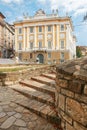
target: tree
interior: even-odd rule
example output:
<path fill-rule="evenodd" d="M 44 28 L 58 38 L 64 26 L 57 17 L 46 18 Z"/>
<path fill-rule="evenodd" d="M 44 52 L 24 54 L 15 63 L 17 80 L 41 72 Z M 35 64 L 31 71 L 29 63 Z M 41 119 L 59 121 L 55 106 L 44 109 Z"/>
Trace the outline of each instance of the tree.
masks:
<path fill-rule="evenodd" d="M 85 16 L 84 14 L 83 21 L 86 21 L 87 19 L 87 11 Z"/>
<path fill-rule="evenodd" d="M 81 49 L 82 48 L 78 47 L 76 49 L 76 54 L 77 58 L 83 57 L 82 56 L 82 54 Z"/>

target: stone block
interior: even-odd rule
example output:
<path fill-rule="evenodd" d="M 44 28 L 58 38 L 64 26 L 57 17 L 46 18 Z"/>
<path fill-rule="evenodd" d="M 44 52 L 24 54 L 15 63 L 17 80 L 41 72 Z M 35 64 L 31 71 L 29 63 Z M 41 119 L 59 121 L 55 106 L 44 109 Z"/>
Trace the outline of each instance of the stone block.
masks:
<path fill-rule="evenodd" d="M 66 89 L 61 89 L 61 93 L 66 96 L 74 98 L 72 97 L 74 97 L 74 93 L 73 92 Z"/>
<path fill-rule="evenodd" d="M 69 124 L 67 122 L 66 124 L 66 130 L 75 130 L 75 128 Z"/>
<path fill-rule="evenodd" d="M 67 98 L 66 101 L 66 111 L 69 116 L 74 120 L 80 123 L 85 126 L 87 126 L 87 105 L 81 103 L 69 98 Z"/>
<path fill-rule="evenodd" d="M 60 113 L 62 117 L 65 121 L 66 122 L 67 122 L 72 125 L 72 121 L 73 121 L 67 114 L 62 111 Z"/>
<path fill-rule="evenodd" d="M 74 126 L 75 130 L 87 130 L 87 127 L 85 127 L 80 124 L 76 122 L 74 122 Z"/>
<path fill-rule="evenodd" d="M 66 88 L 68 87 L 68 81 L 63 79 L 60 79 L 56 80 L 57 85 L 61 87 Z"/>
<path fill-rule="evenodd" d="M 86 103 L 87 105 L 87 96 L 85 95 L 75 94 L 75 99 L 79 101 L 80 102 Z"/>
<path fill-rule="evenodd" d="M 64 76 L 64 79 L 67 80 L 72 80 L 73 77 L 69 75 L 70 76 Z"/>
<path fill-rule="evenodd" d="M 69 85 L 68 89 L 76 93 L 80 93 L 81 94 L 82 93 L 82 89 L 83 85 L 78 81 L 69 81 Z"/>
<path fill-rule="evenodd" d="M 65 122 L 62 118 L 61 122 L 61 126 L 63 130 L 65 130 Z"/>
<path fill-rule="evenodd" d="M 87 96 L 87 85 L 85 85 L 84 90 L 84 94 L 86 94 Z"/>
<path fill-rule="evenodd" d="M 57 94 L 61 92 L 61 86 L 60 88 L 57 84 L 56 87 Z"/>
<path fill-rule="evenodd" d="M 2 123 L 1 128 L 3 129 L 7 129 L 12 126 L 16 119 L 16 118 L 12 116 L 10 117 L 6 120 L 4 121 L 6 122 Z"/>
<path fill-rule="evenodd" d="M 57 77 L 57 79 L 65 77 L 64 76 L 64 75 L 60 73 L 57 73 L 56 79 Z"/>
<path fill-rule="evenodd" d="M 65 97 L 63 95 L 59 94 L 59 106 L 58 107 L 62 109 L 64 112 L 65 110 Z"/>

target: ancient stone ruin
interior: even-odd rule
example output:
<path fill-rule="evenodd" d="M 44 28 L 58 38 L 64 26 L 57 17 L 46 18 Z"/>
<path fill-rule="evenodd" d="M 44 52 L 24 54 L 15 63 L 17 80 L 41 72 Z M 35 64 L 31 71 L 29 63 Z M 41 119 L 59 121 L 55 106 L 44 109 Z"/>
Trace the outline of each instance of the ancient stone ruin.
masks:
<path fill-rule="evenodd" d="M 85 57 L 85 58 L 73 60 L 73 61 L 66 62 L 61 65 L 57 66 L 56 85 L 56 103 L 58 110 L 58 115 L 61 119 L 61 125 L 63 130 L 87 130 L 87 57 Z"/>

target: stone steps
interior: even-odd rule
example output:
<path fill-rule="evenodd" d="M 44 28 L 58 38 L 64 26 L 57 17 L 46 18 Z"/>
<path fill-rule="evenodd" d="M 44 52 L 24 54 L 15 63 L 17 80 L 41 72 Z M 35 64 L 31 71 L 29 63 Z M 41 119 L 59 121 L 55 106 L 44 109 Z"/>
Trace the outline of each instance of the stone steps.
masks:
<path fill-rule="evenodd" d="M 28 80 L 20 81 L 19 84 L 20 84 L 19 87 L 13 88 L 14 90 L 23 95 L 26 97 L 26 101 L 17 102 L 16 100 L 16 103 L 25 108 L 32 111 L 33 112 L 42 117 L 53 123 L 57 123 L 57 124 L 59 123 L 60 125 L 60 120 L 58 116 L 57 116 L 55 104 L 55 75 L 53 74 L 44 74 L 36 77 L 32 77 L 32 78 Z"/>
<path fill-rule="evenodd" d="M 49 94 L 38 91 L 32 88 L 27 87 L 25 86 L 26 87 L 20 86 L 15 86 L 17 87 L 14 86 L 13 90 L 14 90 L 27 97 L 27 98 L 31 98 L 43 103 L 45 103 L 49 105 L 55 106 L 55 104 L 53 98 L 52 99 L 51 95 L 49 95 Z"/>
<path fill-rule="evenodd" d="M 42 76 L 50 79 L 55 80 L 56 76 L 56 75 L 52 73 L 53 74 L 47 74 L 45 73 L 40 76 Z"/>
<path fill-rule="evenodd" d="M 50 86 L 49 86 L 45 84 L 40 83 L 31 79 L 22 81 L 18 82 L 23 86 L 25 87 L 26 86 L 31 88 L 35 88 L 33 89 L 46 93 L 50 94 L 55 95 L 55 87 L 53 86 L 54 87 Z"/>
<path fill-rule="evenodd" d="M 46 119 L 52 123 L 57 123 L 57 126 L 59 124 L 60 126 L 60 118 L 56 116 L 56 113 L 53 109 L 53 107 L 48 105 L 44 103 L 39 102 L 33 99 L 32 99 L 30 103 L 29 100 L 24 101 L 20 102 L 17 102 L 15 103 L 25 108 L 26 109 L 27 109 L 36 114 L 40 116 L 41 117 L 45 118 Z"/>
<path fill-rule="evenodd" d="M 55 87 L 55 81 L 46 77 L 40 76 L 36 76 L 38 77 L 31 77 L 31 79 L 40 83 L 47 84 L 45 85 L 53 86 L 54 85 Z"/>

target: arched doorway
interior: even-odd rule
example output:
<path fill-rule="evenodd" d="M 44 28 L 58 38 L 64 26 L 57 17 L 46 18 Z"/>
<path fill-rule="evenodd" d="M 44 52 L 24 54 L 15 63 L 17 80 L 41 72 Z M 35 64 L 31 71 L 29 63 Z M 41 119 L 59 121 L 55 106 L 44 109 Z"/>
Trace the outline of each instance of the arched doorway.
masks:
<path fill-rule="evenodd" d="M 39 59 L 39 63 L 44 63 L 44 56 L 42 54 L 38 54 L 37 58 Z"/>

